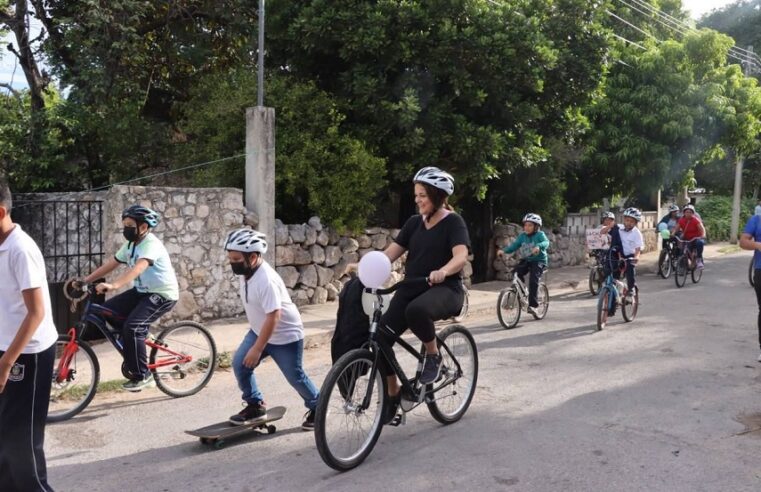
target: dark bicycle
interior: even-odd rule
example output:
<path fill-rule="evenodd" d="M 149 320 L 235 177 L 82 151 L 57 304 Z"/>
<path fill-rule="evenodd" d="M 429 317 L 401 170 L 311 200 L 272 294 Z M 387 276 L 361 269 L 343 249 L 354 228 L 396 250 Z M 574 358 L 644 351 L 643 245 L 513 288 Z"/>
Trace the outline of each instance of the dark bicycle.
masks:
<path fill-rule="evenodd" d="M 660 253 L 658 263 L 658 273 L 662 278 L 667 279 L 675 269 L 676 263 L 680 255 L 680 251 L 677 242 L 677 238 L 673 237 L 665 241 L 664 242 L 664 246 Z"/>
<path fill-rule="evenodd" d="M 675 280 L 676 286 L 680 288 L 684 286 L 686 282 L 687 274 L 690 274 L 693 283 L 698 283 L 702 277 L 703 269 L 697 267 L 698 256 L 692 245 L 698 238 L 687 241 L 675 238 L 679 246 L 679 255 L 675 263 Z"/>
<path fill-rule="evenodd" d="M 629 323 L 635 319 L 638 311 L 639 301 L 639 289 L 635 288 L 633 294 L 629 293 L 625 284 L 620 280 L 614 278 L 612 267 L 610 272 L 606 277 L 605 282 L 599 293 L 597 307 L 597 330 L 603 330 L 607 324 L 609 317 L 615 315 L 616 309 L 620 305 L 624 320 Z M 635 262 L 635 258 L 611 258 L 609 261 L 618 269 L 619 277 L 623 277 L 626 269 L 626 262 Z"/>
<path fill-rule="evenodd" d="M 95 285 L 81 285 L 77 290 L 83 292 L 78 296 L 71 294 L 73 280 L 68 280 L 64 286 L 64 293 L 74 305 L 86 298 L 86 305 L 82 318 L 66 334 L 60 335 L 57 342 L 48 418 L 49 422 L 63 421 L 77 415 L 89 405 L 96 393 L 100 377 L 100 366 L 96 355 L 91 346 L 81 338 L 89 326 L 96 327 L 123 357 L 121 333 L 112 326 L 124 321 L 124 317 L 101 305 L 92 302 L 95 292 Z M 188 321 L 182 321 L 162 329 L 156 336 L 149 335 L 145 343 L 149 350 L 148 365 L 158 388 L 171 397 L 182 397 L 195 394 L 208 383 L 214 371 L 217 355 L 215 343 L 210 333 L 200 324 Z M 132 378 L 123 362 L 121 370 L 126 379 Z"/>
<path fill-rule="evenodd" d="M 320 456 L 327 465 L 339 471 L 345 471 L 360 465 L 374 448 L 383 427 L 383 410 L 387 402 L 387 381 L 379 366 L 382 359 L 390 366 L 401 382 L 401 413 L 394 418 L 390 425 L 400 425 L 406 422 L 405 414 L 424 402 L 433 417 L 442 424 L 450 424 L 459 420 L 469 407 L 475 392 L 478 372 L 478 359 L 475 341 L 469 331 L 461 325 L 449 325 L 436 336 L 443 363 L 441 378 L 431 385 L 420 385 L 419 378 L 422 368 L 424 346 L 418 351 L 386 327 L 379 325 L 385 296 L 394 291 L 403 283 L 427 281 L 426 279 L 404 280 L 387 289 L 369 289 L 365 291 L 376 296 L 369 338 L 362 348 L 349 351 L 336 361 L 328 373 L 321 388 L 315 416 L 315 440 Z M 398 362 L 393 349 L 379 331 L 391 338 L 418 361 L 414 378 L 408 378 Z"/>
<path fill-rule="evenodd" d="M 590 252 L 589 256 L 594 259 L 594 263 L 590 265 L 588 285 L 590 293 L 594 296 L 598 295 L 601 288 L 605 280 L 605 276 L 603 264 L 604 259 L 607 254 L 607 250 L 595 249 Z"/>

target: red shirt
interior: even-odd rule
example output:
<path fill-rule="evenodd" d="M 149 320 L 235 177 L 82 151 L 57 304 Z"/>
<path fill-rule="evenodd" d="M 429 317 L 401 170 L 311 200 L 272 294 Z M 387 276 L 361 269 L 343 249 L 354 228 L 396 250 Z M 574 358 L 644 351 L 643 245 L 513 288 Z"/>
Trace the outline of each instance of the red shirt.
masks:
<path fill-rule="evenodd" d="M 694 216 L 692 218 L 688 219 L 685 217 L 680 218 L 678 222 L 681 231 L 683 231 L 683 239 L 688 241 L 693 239 L 702 237 L 701 229 L 700 226 L 702 223 L 700 219 Z"/>

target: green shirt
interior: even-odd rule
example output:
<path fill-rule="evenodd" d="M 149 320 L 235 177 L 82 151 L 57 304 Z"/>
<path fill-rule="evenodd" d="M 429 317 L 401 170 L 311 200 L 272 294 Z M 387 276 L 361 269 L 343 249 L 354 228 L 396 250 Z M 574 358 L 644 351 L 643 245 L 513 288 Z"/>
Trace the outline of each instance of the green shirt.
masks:
<path fill-rule="evenodd" d="M 169 255 L 163 244 L 153 233 L 149 233 L 137 244 L 129 242 L 124 244 L 115 255 L 116 260 L 133 268 L 139 259 L 146 259 L 149 263 L 149 267 L 139 276 L 135 280 L 135 288 L 142 293 L 153 293 L 161 295 L 168 300 L 177 301 L 179 297 L 179 290 L 175 272 L 171 264 Z"/>
<path fill-rule="evenodd" d="M 521 251 L 521 259 L 525 259 L 530 262 L 543 263 L 548 266 L 548 257 L 547 250 L 550 244 L 549 240 L 543 231 L 539 231 L 529 236 L 523 231 L 513 243 L 502 249 L 506 253 L 512 253 L 520 249 Z M 535 255 L 531 251 L 538 246 L 540 252 Z"/>

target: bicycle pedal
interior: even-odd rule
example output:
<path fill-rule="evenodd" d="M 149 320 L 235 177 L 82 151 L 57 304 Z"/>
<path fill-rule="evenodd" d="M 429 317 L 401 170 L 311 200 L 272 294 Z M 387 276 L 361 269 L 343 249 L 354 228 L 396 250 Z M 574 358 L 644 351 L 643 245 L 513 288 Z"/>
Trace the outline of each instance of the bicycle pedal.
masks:
<path fill-rule="evenodd" d="M 388 425 L 396 427 L 407 424 L 406 423 L 406 413 L 402 412 L 396 415 Z"/>

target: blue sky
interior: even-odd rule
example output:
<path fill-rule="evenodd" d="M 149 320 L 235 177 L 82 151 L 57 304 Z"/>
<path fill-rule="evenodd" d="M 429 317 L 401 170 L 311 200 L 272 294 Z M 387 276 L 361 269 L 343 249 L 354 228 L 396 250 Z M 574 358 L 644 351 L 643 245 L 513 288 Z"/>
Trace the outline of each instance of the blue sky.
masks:
<path fill-rule="evenodd" d="M 20 68 L 16 69 L 15 76 L 13 75 L 15 62 L 15 56 L 6 49 L 7 42 L 12 41 L 11 35 L 0 41 L 0 83 L 12 83 L 14 88 L 21 89 L 27 86 L 24 75 Z M 689 10 L 693 18 L 697 18 L 713 9 L 721 7 L 735 0 L 683 0 L 683 4 L 685 9 Z M 40 23 L 35 19 L 31 18 L 33 37 L 39 33 Z"/>

